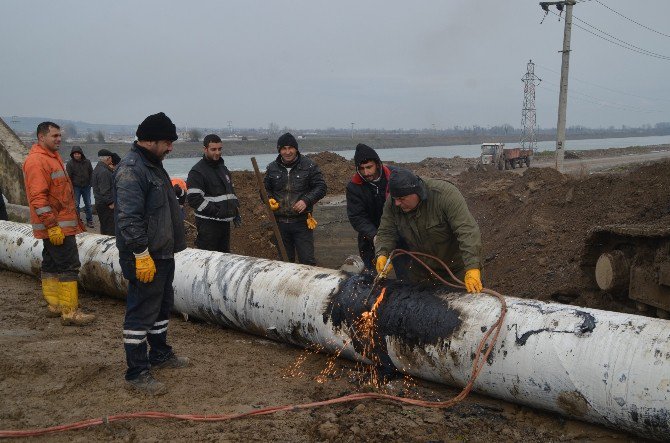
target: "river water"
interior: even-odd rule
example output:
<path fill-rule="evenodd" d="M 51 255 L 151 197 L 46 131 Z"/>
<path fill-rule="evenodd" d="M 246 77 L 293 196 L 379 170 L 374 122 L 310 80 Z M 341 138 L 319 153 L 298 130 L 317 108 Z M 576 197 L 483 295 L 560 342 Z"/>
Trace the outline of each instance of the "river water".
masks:
<path fill-rule="evenodd" d="M 428 158 L 449 158 L 457 156 L 468 158 L 478 157 L 480 153 L 480 145 L 456 145 L 452 146 L 440 146 L 378 149 L 382 161 L 407 162 L 418 162 Z M 599 139 L 571 140 L 566 141 L 566 150 L 584 150 L 665 144 L 670 144 L 670 136 L 663 136 Z M 259 154 L 257 155 L 237 155 L 224 157 L 225 163 L 230 170 L 252 170 L 251 157 L 256 157 L 260 170 L 264 171 L 267 164 L 274 160 L 278 154 Z M 168 158 L 162 163 L 171 177 L 185 178 L 191 168 L 201 157 L 179 158 L 172 158 Z M 537 143 L 538 151 L 555 150 L 555 141 L 545 141 Z M 353 159 L 355 150 L 334 151 L 347 159 Z"/>

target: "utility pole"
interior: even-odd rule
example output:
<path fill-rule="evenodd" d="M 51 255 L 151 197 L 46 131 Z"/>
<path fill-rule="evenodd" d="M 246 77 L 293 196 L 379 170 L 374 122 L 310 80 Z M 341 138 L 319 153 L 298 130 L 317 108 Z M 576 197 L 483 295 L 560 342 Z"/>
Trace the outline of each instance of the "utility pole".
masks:
<path fill-rule="evenodd" d="M 567 1 L 547 2 L 540 2 L 541 8 L 547 13 L 549 5 L 555 5 L 558 10 L 562 12 L 565 6 L 565 17 L 564 34 L 562 54 L 561 76 L 560 85 L 556 148 L 556 168 L 559 172 L 563 172 L 563 166 L 565 142 L 565 131 L 567 103 L 568 79 L 571 31 L 572 23 L 572 7 L 576 4 L 576 0 L 565 0 Z"/>
<path fill-rule="evenodd" d="M 354 124 L 356 123 L 352 122 L 351 125 L 351 138 L 353 141 L 354 137 Z"/>
<path fill-rule="evenodd" d="M 522 118 L 521 125 L 522 129 L 521 144 L 521 150 L 536 150 L 536 117 L 535 94 L 535 88 L 541 80 L 534 73 L 534 64 L 531 59 L 527 64 L 527 71 L 522 80 L 524 84 L 524 99 L 522 109 Z"/>

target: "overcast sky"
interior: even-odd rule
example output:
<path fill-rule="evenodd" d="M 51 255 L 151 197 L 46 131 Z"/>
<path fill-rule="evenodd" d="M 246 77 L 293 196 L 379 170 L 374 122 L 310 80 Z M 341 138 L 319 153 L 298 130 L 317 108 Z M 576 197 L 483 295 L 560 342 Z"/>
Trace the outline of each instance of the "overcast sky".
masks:
<path fill-rule="evenodd" d="M 536 92 L 537 120 L 541 127 L 556 126 L 563 25 L 555 14 L 544 15 L 537 1 L 449 0 L 394 1 L 302 0 L 176 1 L 2 0 L 0 35 L 0 115 L 35 116 L 114 124 L 138 124 L 146 115 L 164 110 L 178 126 L 227 127 L 229 119 L 234 127 L 267 127 L 270 122 L 293 128 L 348 128 L 353 121 L 357 128 L 419 128 L 510 124 L 520 128 L 523 97 L 522 77 L 530 58 L 536 63 L 536 74 L 543 80 Z M 585 0 L 574 6 L 575 24 L 595 32 L 591 25 L 611 35 L 608 39 L 620 44 L 628 43 L 657 55 L 652 57 L 622 48 L 573 27 L 567 124 L 597 127 L 652 124 L 670 119 L 670 0 Z M 652 29 L 642 28 L 617 13 Z"/>

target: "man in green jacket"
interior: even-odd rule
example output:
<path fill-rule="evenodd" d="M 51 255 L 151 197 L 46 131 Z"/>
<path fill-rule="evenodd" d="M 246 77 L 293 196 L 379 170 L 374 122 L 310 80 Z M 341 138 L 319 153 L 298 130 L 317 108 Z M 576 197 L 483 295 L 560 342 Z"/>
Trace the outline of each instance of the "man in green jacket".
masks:
<path fill-rule="evenodd" d="M 434 179 L 421 179 L 410 171 L 402 168 L 396 168 L 389 177 L 389 189 L 391 198 L 387 199 L 375 241 L 376 267 L 378 272 L 382 272 L 387 262 L 389 254 L 394 250 L 400 237 L 406 242 L 410 251 L 426 253 L 438 257 L 447 264 L 455 275 L 464 281 L 468 292 L 479 292 L 482 288 L 480 268 L 482 264 L 481 255 L 482 248 L 479 228 L 459 190 L 451 182 Z M 409 280 L 415 283 L 435 278 L 417 262 L 412 260 L 409 271 Z M 435 260 L 419 257 L 436 272 L 448 281 L 452 281 L 445 269 Z"/>

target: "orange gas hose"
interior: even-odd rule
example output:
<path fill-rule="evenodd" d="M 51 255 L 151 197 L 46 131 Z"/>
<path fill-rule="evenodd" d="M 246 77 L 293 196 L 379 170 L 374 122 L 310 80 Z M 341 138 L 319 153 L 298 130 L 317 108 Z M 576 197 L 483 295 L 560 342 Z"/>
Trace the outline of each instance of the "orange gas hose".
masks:
<path fill-rule="evenodd" d="M 179 414 L 151 411 L 147 411 L 113 415 L 44 428 L 24 430 L 0 430 L 0 438 L 23 437 L 31 437 L 86 428 L 114 422 L 136 419 L 170 419 L 200 422 L 218 422 L 288 411 L 293 411 L 362 400 L 385 400 L 427 408 L 449 408 L 464 400 L 471 391 L 475 381 L 488 358 L 499 335 L 507 310 L 506 303 L 503 296 L 495 291 L 484 288 L 482 292 L 497 298 L 501 304 L 501 310 L 499 318 L 487 331 L 481 339 L 474 358 L 470 379 L 459 394 L 450 400 L 434 402 L 379 393 L 357 393 L 321 401 L 292 405 L 276 406 L 235 414 L 198 415 L 194 414 Z M 440 281 L 447 286 L 463 289 L 465 284 L 455 277 L 447 265 L 440 259 L 428 254 L 397 249 L 390 254 L 389 261 L 393 256 L 408 255 L 428 270 Z M 432 270 L 420 257 L 426 257 L 436 261 L 445 268 L 456 283 L 448 282 Z M 378 303 L 382 301 L 383 295 L 378 299 Z M 482 356 L 482 350 L 486 347 L 485 351 Z"/>

